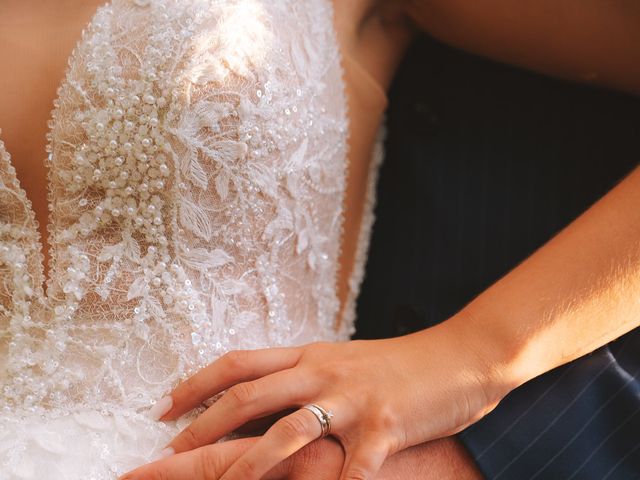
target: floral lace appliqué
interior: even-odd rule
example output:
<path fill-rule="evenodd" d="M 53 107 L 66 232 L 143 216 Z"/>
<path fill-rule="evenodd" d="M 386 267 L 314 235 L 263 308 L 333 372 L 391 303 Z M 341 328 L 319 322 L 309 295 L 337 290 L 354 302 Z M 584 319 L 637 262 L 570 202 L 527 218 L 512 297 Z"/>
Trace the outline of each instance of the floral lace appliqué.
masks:
<path fill-rule="evenodd" d="M 31 205 L 16 179 L 9 155 L 0 141 L 0 365 L 0 445 L 0 478 L 114 478 L 117 473 L 148 460 L 181 425 L 160 426 L 147 420 L 143 412 L 175 384 L 229 350 L 300 344 L 318 340 L 346 340 L 353 333 L 354 301 L 360 283 L 372 217 L 373 187 L 382 152 L 378 143 L 369 181 L 369 195 L 349 297 L 338 331 L 335 327 L 340 310 L 336 287 L 342 230 L 348 124 L 339 51 L 332 22 L 333 11 L 330 1 L 258 0 L 113 0 L 100 7 L 74 50 L 54 107 L 48 135 L 51 269 L 45 292 L 39 235 Z"/>

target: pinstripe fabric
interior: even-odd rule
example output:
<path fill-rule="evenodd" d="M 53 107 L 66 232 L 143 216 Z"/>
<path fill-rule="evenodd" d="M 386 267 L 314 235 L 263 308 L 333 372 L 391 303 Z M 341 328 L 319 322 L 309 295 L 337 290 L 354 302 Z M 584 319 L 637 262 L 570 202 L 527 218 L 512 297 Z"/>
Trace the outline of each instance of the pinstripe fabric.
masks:
<path fill-rule="evenodd" d="M 623 95 L 571 85 L 472 57 L 423 39 L 411 52 L 391 93 L 387 155 L 379 186 L 377 217 L 366 276 L 358 307 L 358 338 L 379 338 L 407 333 L 445 320 L 542 244 L 616 184 L 640 160 L 640 101 Z M 640 328 L 591 354 L 537 378 L 511 393 L 493 412 L 459 436 L 488 479 L 640 479 Z"/>
<path fill-rule="evenodd" d="M 640 458 L 624 456 L 634 450 L 640 441 L 640 361 L 629 371 L 619 372 L 619 362 L 606 347 L 576 363 L 534 380 L 508 398 L 501 407 L 482 422 L 463 433 L 461 437 L 490 478 L 496 479 L 513 478 L 562 478 L 601 478 L 632 479 L 640 478 Z M 635 334 L 619 339 L 624 349 L 640 351 L 640 336 Z M 551 390 L 545 387 L 551 376 L 566 374 Z M 496 439 L 495 432 L 506 428 L 511 427 L 507 433 Z M 533 408 L 529 408 L 532 399 L 537 402 Z"/>

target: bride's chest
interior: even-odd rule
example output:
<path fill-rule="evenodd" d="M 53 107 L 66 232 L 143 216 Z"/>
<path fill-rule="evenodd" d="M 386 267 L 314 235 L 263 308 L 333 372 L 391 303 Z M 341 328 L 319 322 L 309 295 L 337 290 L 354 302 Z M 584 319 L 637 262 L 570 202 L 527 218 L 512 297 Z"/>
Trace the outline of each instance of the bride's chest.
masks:
<path fill-rule="evenodd" d="M 226 201 L 231 187 L 247 187 L 247 176 L 253 172 L 257 190 L 264 187 L 273 194 L 284 177 L 310 168 L 319 182 L 330 181 L 326 173 L 341 166 L 327 161 L 331 149 L 344 140 L 346 122 L 338 56 L 331 19 L 330 1 L 318 0 L 301 6 L 289 1 L 270 2 L 247 0 L 173 2 L 169 1 L 119 0 L 105 3 L 91 19 L 91 23 L 66 63 L 66 77 L 59 87 L 56 82 L 38 81 L 20 56 L 13 56 L 17 74 L 4 75 L 0 95 L 7 96 L 0 110 L 0 128 L 6 125 L 1 136 L 42 227 L 48 224 L 46 209 L 55 211 L 58 205 L 75 206 L 77 212 L 96 207 L 107 196 L 108 210 L 131 211 L 131 190 L 145 189 L 141 199 L 150 202 L 154 193 L 166 193 L 168 169 L 177 171 L 171 195 L 194 188 L 219 201 Z M 51 178 L 48 185 L 43 160 L 47 155 Z M 49 189 L 54 205 L 47 205 L 45 192 Z M 28 103 L 20 92 L 35 92 Z M 62 63 L 52 58 L 53 71 Z M 73 34 L 59 44 L 72 43 Z M 52 111 L 48 99 L 55 97 Z"/>
<path fill-rule="evenodd" d="M 37 210 L 42 207 L 43 192 L 47 191 L 43 164 L 47 137 L 75 128 L 79 125 L 56 125 L 51 129 L 52 104 L 70 104 L 73 88 L 67 88 L 64 96 L 56 92 L 65 73 L 78 83 L 74 88 L 87 88 L 87 92 L 100 97 L 72 105 L 86 122 L 99 113 L 110 116 L 110 130 L 122 137 L 117 128 L 128 125 L 109 114 L 125 109 L 124 116 L 138 114 L 135 123 L 145 123 L 146 116 L 122 94 L 164 89 L 171 98 L 159 96 L 166 102 L 208 115 L 208 119 L 197 118 L 197 127 L 214 126 L 213 134 L 235 128 L 236 138 L 251 106 L 259 122 L 245 126 L 258 131 L 259 136 L 245 131 L 245 139 L 258 143 L 271 133 L 272 148 L 284 138 L 298 140 L 291 132 L 309 130 L 310 117 L 321 112 L 299 110 L 317 93 L 319 83 L 337 81 L 327 75 L 338 52 L 333 50 L 331 18 L 327 18 L 330 2 L 320 0 L 298 8 L 293 1 L 267 2 L 255 0 L 200 1 L 180 2 L 144 0 L 118 0 L 111 2 L 88 2 L 84 9 L 60 21 L 20 22 L 20 14 L 14 16 L 15 23 L 2 32 L 16 40 L 0 45 L 0 57 L 7 68 L 0 78 L 0 126 L 3 140 L 23 185 Z M 78 51 L 69 56 L 82 31 L 92 22 L 92 32 L 76 45 Z M 103 11 L 90 16 L 100 4 Z M 44 216 L 37 212 L 42 224 Z"/>
<path fill-rule="evenodd" d="M 252 334 L 245 345 L 290 342 L 299 334 L 332 336 L 337 309 L 335 285 L 342 221 L 347 145 L 346 101 L 330 2 L 324 0 L 300 1 L 221 0 L 113 0 L 99 9 L 75 46 L 56 96 L 46 137 L 49 242 L 52 248 L 52 265 L 46 293 L 42 289 L 42 262 L 29 195 L 18 183 L 9 153 L 0 142 L 0 327 L 11 319 L 11 357 L 19 360 L 11 367 L 20 372 L 26 351 L 45 356 L 54 352 L 61 358 L 50 370 L 69 365 L 77 348 L 98 356 L 138 359 L 156 341 L 159 351 L 174 352 L 172 369 L 186 358 L 209 358 L 235 343 L 240 325 Z M 291 328 L 292 321 L 316 327 Z M 47 331 L 46 340 L 39 343 L 40 331 Z"/>
<path fill-rule="evenodd" d="M 58 89 L 46 135 L 49 177 L 46 187 L 50 215 L 45 222 L 53 249 L 52 294 L 73 312 L 92 294 L 109 303 L 111 293 L 129 289 L 125 303 L 176 282 L 186 269 L 202 277 L 215 262 L 245 264 L 259 252 L 273 251 L 287 241 L 299 245 L 291 250 L 308 257 L 312 265 L 321 254 L 318 239 L 311 247 L 308 239 L 316 229 L 326 241 L 338 240 L 346 159 L 346 106 L 330 2 L 319 0 L 300 5 L 294 1 L 214 0 L 115 0 L 102 6 L 94 15 L 68 61 L 64 80 Z M 5 150 L 0 172 L 1 187 L 23 203 L 9 214 L 4 207 L 3 223 L 22 222 L 24 241 L 7 231 L 2 243 L 25 244 L 37 258 L 39 249 L 33 241 L 31 194 L 43 193 L 34 189 L 25 193 L 16 182 L 11 158 Z M 38 287 L 40 261 L 34 258 L 31 264 L 34 292 Z"/>

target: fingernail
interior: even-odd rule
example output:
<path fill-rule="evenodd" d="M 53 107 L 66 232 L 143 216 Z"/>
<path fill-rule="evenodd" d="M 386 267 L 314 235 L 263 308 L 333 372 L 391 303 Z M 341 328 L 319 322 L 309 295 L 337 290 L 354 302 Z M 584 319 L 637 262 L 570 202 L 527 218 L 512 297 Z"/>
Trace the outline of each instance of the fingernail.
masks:
<path fill-rule="evenodd" d="M 149 409 L 149 414 L 154 420 L 158 420 L 171 410 L 173 404 L 173 400 L 171 396 L 165 396 L 157 402 L 154 406 Z"/>
<path fill-rule="evenodd" d="M 175 450 L 171 447 L 168 447 L 164 449 L 158 454 L 158 460 L 166 458 L 174 455 L 175 454 Z"/>

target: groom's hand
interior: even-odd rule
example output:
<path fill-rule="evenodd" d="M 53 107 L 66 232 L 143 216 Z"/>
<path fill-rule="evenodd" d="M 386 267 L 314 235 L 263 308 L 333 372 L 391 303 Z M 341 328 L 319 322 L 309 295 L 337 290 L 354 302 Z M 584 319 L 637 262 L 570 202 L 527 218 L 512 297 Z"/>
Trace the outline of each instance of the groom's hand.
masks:
<path fill-rule="evenodd" d="M 375 480 L 481 480 L 483 477 L 464 448 L 455 437 L 448 437 L 412 447 L 397 453 L 386 460 Z M 328 437 L 310 444 L 286 460 L 264 477 L 265 480 L 338 480 L 344 463 L 344 453 L 340 444 Z"/>
<path fill-rule="evenodd" d="M 327 437 L 317 440 L 306 446 L 284 461 L 263 477 L 263 480 L 339 480 L 344 463 L 345 458 L 343 449 L 339 443 L 330 437 Z"/>
<path fill-rule="evenodd" d="M 387 458 L 375 480 L 480 480 L 484 478 L 463 446 L 454 436 L 440 439 L 417 445 L 401 451 Z"/>

